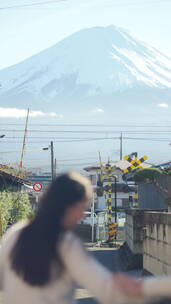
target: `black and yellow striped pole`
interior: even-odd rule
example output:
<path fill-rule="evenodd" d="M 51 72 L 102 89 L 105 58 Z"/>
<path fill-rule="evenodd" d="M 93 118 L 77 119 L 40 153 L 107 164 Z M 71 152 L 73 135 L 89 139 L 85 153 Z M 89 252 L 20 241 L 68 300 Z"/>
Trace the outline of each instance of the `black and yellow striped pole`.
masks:
<path fill-rule="evenodd" d="M 135 192 L 133 195 L 133 199 L 132 206 L 133 208 L 137 208 L 138 206 L 138 192 Z"/>
<path fill-rule="evenodd" d="M 115 199 L 115 223 L 112 222 L 112 190 L 113 178 L 115 178 L 115 189 L 116 187 L 116 177 L 117 176 L 113 175 L 113 170 L 109 163 L 104 168 L 103 166 L 103 171 L 105 171 L 105 173 L 103 176 L 103 181 L 104 179 L 107 181 L 107 185 L 104 188 L 105 200 L 107 211 L 107 220 L 108 238 L 108 242 L 112 242 L 115 238 L 116 239 L 117 232 L 116 227 L 117 229 L 117 212 L 116 207 L 117 209 L 116 202 L 116 196 Z M 115 197 L 116 195 L 116 190 L 115 192 Z"/>
<path fill-rule="evenodd" d="M 112 226 L 111 227 L 112 221 L 112 183 L 109 177 L 108 182 L 108 190 L 106 194 L 106 198 L 107 214 L 107 219 L 108 235 L 108 240 L 111 241 L 113 240 L 113 235 L 114 237 Z"/>

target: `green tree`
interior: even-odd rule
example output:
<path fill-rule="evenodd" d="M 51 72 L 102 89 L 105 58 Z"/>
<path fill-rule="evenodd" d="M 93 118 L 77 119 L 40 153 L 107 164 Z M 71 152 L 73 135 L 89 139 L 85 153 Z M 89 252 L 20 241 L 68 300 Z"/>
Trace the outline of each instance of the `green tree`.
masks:
<path fill-rule="evenodd" d="M 13 192 L 4 191 L 0 192 L 0 232 L 1 236 L 6 230 L 9 224 L 13 224 L 23 219 L 25 219 L 33 215 L 33 212 L 31 206 L 29 202 L 29 198 L 27 193 L 17 192 Z"/>

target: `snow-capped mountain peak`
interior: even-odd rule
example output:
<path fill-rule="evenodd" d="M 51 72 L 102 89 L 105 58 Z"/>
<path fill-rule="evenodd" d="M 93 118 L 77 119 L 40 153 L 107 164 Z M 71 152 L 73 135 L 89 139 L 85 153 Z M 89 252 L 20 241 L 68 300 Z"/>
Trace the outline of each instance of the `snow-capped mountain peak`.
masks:
<path fill-rule="evenodd" d="M 0 92 L 1 96 L 8 95 L 28 94 L 44 96 L 50 100 L 62 94 L 76 96 L 82 94 L 87 96 L 109 94 L 115 92 L 137 87 L 171 88 L 171 59 L 154 48 L 135 38 L 125 30 L 112 26 L 106 27 L 96 27 L 82 30 L 66 38 L 52 47 L 43 51 L 20 63 L 0 71 Z"/>

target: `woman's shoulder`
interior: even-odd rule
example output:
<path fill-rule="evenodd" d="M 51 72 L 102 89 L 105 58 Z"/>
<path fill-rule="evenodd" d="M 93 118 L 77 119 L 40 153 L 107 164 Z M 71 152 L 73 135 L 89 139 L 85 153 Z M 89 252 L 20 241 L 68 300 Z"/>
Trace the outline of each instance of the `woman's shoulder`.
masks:
<path fill-rule="evenodd" d="M 10 245 L 10 248 L 14 241 L 15 241 L 22 230 L 22 229 L 28 225 L 28 221 L 24 220 L 26 221 L 21 221 L 16 223 L 16 224 L 13 225 L 9 228 L 7 230 L 4 234 L 1 241 L 1 246 L 3 249 L 7 249 Z"/>
<path fill-rule="evenodd" d="M 65 251 L 66 252 L 72 248 L 78 247 L 82 247 L 82 244 L 80 240 L 75 234 L 74 232 L 70 231 L 63 233 L 61 237 L 61 243 L 60 241 L 62 251 Z"/>

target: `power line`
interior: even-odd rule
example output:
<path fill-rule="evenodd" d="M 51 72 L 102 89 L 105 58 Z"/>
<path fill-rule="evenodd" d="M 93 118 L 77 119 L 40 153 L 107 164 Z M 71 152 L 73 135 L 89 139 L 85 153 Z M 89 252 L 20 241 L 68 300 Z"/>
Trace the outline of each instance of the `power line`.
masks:
<path fill-rule="evenodd" d="M 81 163 L 77 164 L 79 163 L 65 164 L 67 165 L 63 164 L 59 164 L 59 166 L 63 167 L 76 166 L 82 166 L 87 165 L 92 166 L 90 165 L 94 166 L 92 165 L 97 166 L 97 163 L 93 163 L 87 162 L 89 163 Z"/>
<path fill-rule="evenodd" d="M 32 129 L 28 129 L 28 132 L 39 133 L 107 133 L 105 132 L 110 133 L 110 132 L 114 133 L 112 132 L 118 133 L 118 131 L 110 131 L 100 130 L 101 131 L 94 130 L 96 131 L 90 130 L 81 130 L 83 131 L 79 130 L 48 130 Z M 0 132 L 15 132 L 20 133 L 25 131 L 21 129 L 20 130 L 18 129 L 13 130 L 15 129 L 0 129 Z"/>
<path fill-rule="evenodd" d="M 119 139 L 119 137 L 112 137 L 108 138 L 106 137 L 104 138 L 94 138 L 84 139 L 66 140 L 62 140 L 64 139 L 58 140 L 53 140 L 54 143 L 60 143 L 58 142 L 62 143 L 61 142 L 65 143 L 76 142 L 81 142 L 96 141 L 106 140 L 115 139 Z M 37 143 L 35 144 L 39 143 L 42 144 L 40 143 L 44 144 L 42 143 L 46 144 L 44 143 L 48 144 L 49 143 L 49 139 L 47 142 L 47 140 L 45 141 L 27 141 L 27 144 L 32 143 Z M 5 141 L 3 143 L 14 143 L 11 141 L 7 141 L 5 142 Z M 15 143 L 21 143 L 21 141 L 17 142 L 15 140 Z"/>
<path fill-rule="evenodd" d="M 66 124 L 41 124 L 35 123 L 37 124 L 31 123 L 29 123 L 29 126 L 36 126 L 55 127 L 53 126 L 60 127 L 121 127 L 119 128 L 128 127 L 138 127 L 142 128 L 142 127 L 146 128 L 150 127 L 159 128 L 157 127 L 166 128 L 171 127 L 170 122 L 167 126 L 167 124 L 155 124 L 151 123 L 147 124 L 121 124 L 85 124 L 87 123 L 83 124 Z M 0 123 L 0 126 L 23 126 L 23 124 L 19 123 Z"/>
<path fill-rule="evenodd" d="M 39 2 L 27 4 L 17 5 L 8 6 L 4 7 L 0 7 L 0 10 L 6 10 L 13 9 L 22 8 L 35 6 L 51 4 L 53 3 L 54 4 L 58 4 L 56 3 L 68 1 L 69 0 L 50 0 L 52 1 L 48 0 L 50 1 Z"/>
<path fill-rule="evenodd" d="M 97 160 L 97 157 L 84 157 L 86 158 L 81 158 L 67 159 L 57 159 L 57 162 L 65 162 L 63 161 L 68 162 L 73 161 L 88 160 L 88 159 L 93 160 L 91 159 Z M 40 161 L 40 159 L 25 159 L 25 161 Z"/>
<path fill-rule="evenodd" d="M 0 151 L 0 154 L 15 153 L 21 152 L 21 150 L 15 150 L 17 151 L 13 150 L 15 151 Z"/>
<path fill-rule="evenodd" d="M 103 133 L 108 134 L 117 134 L 123 132 L 121 133 L 130 134 L 170 134 L 171 132 L 171 130 L 166 131 L 162 130 L 137 130 L 139 131 L 133 130 L 114 130 L 116 131 L 110 130 L 48 130 L 32 129 L 28 129 L 28 133 L 65 133 L 74 134 L 72 133 L 85 134 L 99 134 Z M 19 133 L 24 132 L 24 130 L 12 129 L 0 129 L 0 132 L 14 132 Z"/>
<path fill-rule="evenodd" d="M 58 139 L 62 140 L 60 139 L 67 140 L 78 140 L 82 139 L 80 140 L 84 139 L 86 140 L 93 139 L 105 139 L 103 138 L 99 138 L 101 137 L 96 138 L 90 137 L 83 137 L 85 138 L 81 137 L 50 137 L 50 139 Z M 5 136 L 4 140 L 2 141 L 5 142 L 7 138 L 8 139 L 13 139 L 13 140 L 17 139 L 21 139 L 24 137 L 16 136 Z M 44 139 L 48 139 L 49 141 L 49 137 L 44 137 L 46 136 L 40 137 L 41 136 L 37 137 L 33 136 L 29 137 L 29 136 L 26 138 L 35 139 L 41 139 L 41 137 L 44 141 Z M 120 137 L 113 137 L 111 138 L 116 138 L 116 139 Z"/>
<path fill-rule="evenodd" d="M 118 140 L 121 138 L 119 137 L 105 137 L 103 138 L 81 138 L 69 139 L 61 138 L 61 140 L 56 140 L 52 141 L 55 143 L 64 142 L 62 143 L 79 142 L 93 141 L 110 140 L 116 139 Z M 149 141 L 166 142 L 171 142 L 171 137 L 169 138 L 157 138 L 145 137 L 147 138 L 139 137 L 129 137 L 123 136 L 122 138 L 126 140 L 138 140 Z M 48 141 L 40 140 L 42 141 L 32 141 L 28 140 L 27 143 L 34 144 L 32 143 L 39 144 L 48 144 L 49 142 L 49 138 L 48 136 Z M 8 144 L 12 143 L 13 145 L 13 141 L 5 141 L 5 140 L 1 143 L 5 144 L 8 143 Z M 16 141 L 16 138 L 19 138 L 17 137 L 13 138 L 15 141 L 15 143 L 23 143 L 20 141 Z M 35 137 L 29 137 L 32 139 Z"/>
<path fill-rule="evenodd" d="M 37 2 L 28 4 L 18 5 L 13 5 L 4 7 L 0 7 L 0 10 L 8 10 L 13 9 L 26 8 L 38 6 L 40 7 L 49 4 L 58 4 L 60 2 L 65 2 L 69 0 L 48 0 L 50 1 Z M 164 2 L 169 2 L 169 0 L 150 0 L 152 1 L 148 1 L 144 2 L 144 1 L 137 3 L 137 1 L 125 2 L 123 2 L 115 3 L 115 7 L 130 6 L 145 5 L 158 4 L 162 4 Z M 51 6 L 50 8 L 52 8 Z M 53 8 L 54 10 L 54 7 Z"/>
<path fill-rule="evenodd" d="M 133 140 L 137 140 L 150 141 L 165 142 L 171 142 L 171 138 L 142 138 L 128 137 L 123 137 L 123 139 Z"/>

